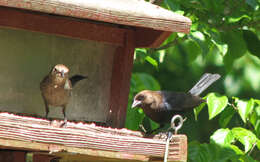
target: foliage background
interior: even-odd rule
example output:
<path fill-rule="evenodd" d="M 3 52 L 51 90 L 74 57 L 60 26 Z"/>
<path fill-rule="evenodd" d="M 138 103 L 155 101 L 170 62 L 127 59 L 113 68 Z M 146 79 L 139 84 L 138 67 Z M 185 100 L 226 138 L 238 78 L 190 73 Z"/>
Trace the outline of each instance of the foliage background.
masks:
<path fill-rule="evenodd" d="M 133 130 L 139 130 L 138 124 L 143 123 L 146 128 L 155 129 L 158 125 L 146 117 L 141 109 L 130 109 L 135 94 L 143 89 L 158 90 L 187 91 L 193 86 L 203 73 L 208 72 L 221 74 L 222 78 L 215 83 L 202 94 L 207 99 L 207 103 L 186 114 L 189 119 L 185 122 L 181 132 L 188 136 L 189 144 L 189 151 L 188 155 L 189 161 L 199 162 L 214 161 L 260 161 L 260 103 L 259 99 L 260 91 L 260 13 L 259 8 L 260 0 L 167 0 L 159 1 L 155 2 L 165 8 L 188 17 L 192 20 L 191 32 L 189 34 L 173 33 L 158 49 L 136 49 L 134 66 L 131 81 L 131 85 L 126 123 L 126 127 Z"/>

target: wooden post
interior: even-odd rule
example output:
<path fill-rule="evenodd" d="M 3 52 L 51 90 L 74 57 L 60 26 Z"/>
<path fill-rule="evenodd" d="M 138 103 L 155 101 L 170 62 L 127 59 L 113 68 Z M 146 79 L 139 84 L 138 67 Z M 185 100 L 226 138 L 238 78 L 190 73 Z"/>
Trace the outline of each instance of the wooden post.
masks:
<path fill-rule="evenodd" d="M 116 52 L 114 56 L 111 85 L 110 102 L 109 110 L 109 114 L 107 122 L 110 126 L 118 128 L 123 128 L 124 126 L 127 108 L 128 101 L 128 97 L 130 85 L 131 73 L 133 65 L 133 61 L 135 44 L 134 33 L 131 31 L 127 31 L 125 37 L 125 46 L 123 47 L 118 47 Z"/>
<path fill-rule="evenodd" d="M 26 162 L 26 152 L 22 151 L 5 150 L 0 150 L 0 162 Z"/>

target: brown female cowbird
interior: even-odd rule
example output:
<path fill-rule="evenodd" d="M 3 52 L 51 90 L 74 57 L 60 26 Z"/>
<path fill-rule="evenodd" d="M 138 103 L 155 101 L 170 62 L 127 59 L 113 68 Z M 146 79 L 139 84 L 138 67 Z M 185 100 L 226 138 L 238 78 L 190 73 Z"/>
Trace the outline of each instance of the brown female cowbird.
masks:
<path fill-rule="evenodd" d="M 132 108 L 139 107 L 141 107 L 146 115 L 151 119 L 156 122 L 160 124 L 160 128 L 164 126 L 164 124 L 169 123 L 174 114 L 184 112 L 192 109 L 198 106 L 206 101 L 199 97 L 201 93 L 213 83 L 220 78 L 220 74 L 215 74 L 205 73 L 190 91 L 186 93 L 184 92 L 157 91 L 145 90 L 144 90 L 140 92 L 134 97 L 134 101 L 132 105 Z"/>
<path fill-rule="evenodd" d="M 49 106 L 60 107 L 62 107 L 62 109 L 64 117 L 64 124 L 66 124 L 67 120 L 65 110 L 66 112 L 66 107 L 69 101 L 69 99 L 71 95 L 71 91 L 74 85 L 79 81 L 86 78 L 85 76 L 77 75 L 75 75 L 70 78 L 69 77 L 69 70 L 65 65 L 61 64 L 56 64 L 52 69 L 47 76 L 44 77 L 40 84 L 40 88 L 45 105 L 46 115 L 46 119 L 48 116 L 49 110 Z"/>

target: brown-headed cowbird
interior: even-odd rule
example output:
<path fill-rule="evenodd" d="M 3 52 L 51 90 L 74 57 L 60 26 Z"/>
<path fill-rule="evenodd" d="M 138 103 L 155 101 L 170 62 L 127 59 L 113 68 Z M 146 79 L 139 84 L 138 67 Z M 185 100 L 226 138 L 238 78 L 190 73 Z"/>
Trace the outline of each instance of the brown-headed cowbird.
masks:
<path fill-rule="evenodd" d="M 139 107 L 141 107 L 146 115 L 151 119 L 156 122 L 160 124 L 160 126 L 158 129 L 163 127 L 165 123 L 170 123 L 172 116 L 177 113 L 181 113 L 192 109 L 198 106 L 206 101 L 199 97 L 201 93 L 213 83 L 220 78 L 220 74 L 215 74 L 205 73 L 190 91 L 186 93 L 184 92 L 157 91 L 145 90 L 142 91 L 137 94 L 134 98 L 133 105 L 132 103 L 132 108 Z"/>
<path fill-rule="evenodd" d="M 64 124 L 62 125 L 66 124 L 67 120 L 66 115 L 66 107 L 69 101 L 69 100 L 73 86 L 79 81 L 86 78 L 85 76 L 77 75 L 75 75 L 70 78 L 69 77 L 69 70 L 65 65 L 61 64 L 56 64 L 52 69 L 47 76 L 46 75 L 42 81 L 41 80 L 40 87 L 41 93 L 44 101 L 46 113 L 46 119 L 48 116 L 49 110 L 49 106 L 60 107 L 62 107 L 62 109 L 64 117 Z"/>

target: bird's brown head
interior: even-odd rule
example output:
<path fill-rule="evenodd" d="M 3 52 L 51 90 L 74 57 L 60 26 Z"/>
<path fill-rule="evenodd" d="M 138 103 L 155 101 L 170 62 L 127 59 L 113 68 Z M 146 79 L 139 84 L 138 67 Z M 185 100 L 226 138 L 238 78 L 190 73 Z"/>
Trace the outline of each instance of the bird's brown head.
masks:
<path fill-rule="evenodd" d="M 155 101 L 153 92 L 154 93 L 156 92 L 148 90 L 144 90 L 140 92 L 134 97 L 133 105 L 132 103 L 132 108 L 139 107 L 143 108 L 146 105 L 150 105 L 154 103 Z"/>
<path fill-rule="evenodd" d="M 64 78 L 68 78 L 69 68 L 62 64 L 58 64 L 54 66 L 50 73 L 51 73 L 52 76 L 56 78 L 54 79 L 63 80 Z"/>

